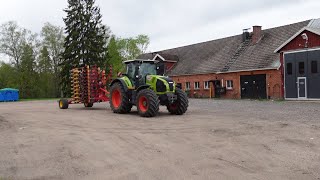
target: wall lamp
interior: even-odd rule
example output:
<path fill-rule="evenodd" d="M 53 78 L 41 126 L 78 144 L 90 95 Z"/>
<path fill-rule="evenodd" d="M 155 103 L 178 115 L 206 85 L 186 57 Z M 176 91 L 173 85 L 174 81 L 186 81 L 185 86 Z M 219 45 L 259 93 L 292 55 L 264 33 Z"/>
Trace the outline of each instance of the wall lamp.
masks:
<path fill-rule="evenodd" d="M 304 40 L 306 41 L 305 44 L 305 48 L 308 48 L 308 35 L 305 33 L 304 33 L 301 35 Z"/>

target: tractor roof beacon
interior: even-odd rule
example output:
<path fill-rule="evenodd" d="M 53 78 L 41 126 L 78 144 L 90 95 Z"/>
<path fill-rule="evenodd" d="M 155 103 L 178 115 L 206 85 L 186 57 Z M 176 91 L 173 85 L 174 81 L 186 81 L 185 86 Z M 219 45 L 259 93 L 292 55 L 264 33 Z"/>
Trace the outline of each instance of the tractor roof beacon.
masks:
<path fill-rule="evenodd" d="M 126 74 L 124 74 L 120 77 L 112 81 L 110 85 L 110 105 L 114 113 L 118 113 L 122 114 L 129 113 L 135 104 L 141 117 L 153 117 L 157 115 L 160 105 L 167 106 L 168 111 L 172 114 L 181 115 L 187 111 L 188 105 L 188 99 L 186 93 L 176 86 L 176 83 L 170 78 L 156 74 L 159 67 L 158 61 L 148 60 L 133 60 L 125 61 L 127 68 Z"/>

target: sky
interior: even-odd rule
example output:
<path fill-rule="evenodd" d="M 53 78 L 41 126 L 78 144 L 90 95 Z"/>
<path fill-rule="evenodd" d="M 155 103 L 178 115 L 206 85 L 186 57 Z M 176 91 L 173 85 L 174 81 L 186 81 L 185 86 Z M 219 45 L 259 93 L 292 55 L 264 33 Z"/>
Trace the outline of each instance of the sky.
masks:
<path fill-rule="evenodd" d="M 255 25 L 260 25 L 264 29 L 280 26 L 310 19 L 319 18 L 320 0 L 248 0 L 244 1 L 232 0 L 169 0 L 96 0 L 96 4 L 101 8 L 101 12 L 103 16 L 103 23 L 109 26 L 113 34 L 120 37 L 132 37 L 141 34 L 147 34 L 150 38 L 150 43 L 148 51 L 156 51 L 183 46 L 235 35 L 242 33 L 242 29 L 249 28 Z M 10 21 L 16 21 L 21 26 L 39 34 L 44 23 L 49 22 L 55 25 L 64 26 L 62 18 L 66 15 L 63 10 L 67 7 L 67 0 L 0 0 L 0 24 Z"/>

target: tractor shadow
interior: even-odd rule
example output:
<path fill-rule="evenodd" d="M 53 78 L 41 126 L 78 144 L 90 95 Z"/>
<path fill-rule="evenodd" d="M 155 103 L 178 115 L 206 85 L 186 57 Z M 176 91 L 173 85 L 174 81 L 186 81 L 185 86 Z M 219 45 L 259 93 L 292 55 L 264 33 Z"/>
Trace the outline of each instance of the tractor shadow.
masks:
<path fill-rule="evenodd" d="M 163 111 L 160 110 L 157 115 L 158 116 L 146 118 L 145 117 L 141 117 L 141 118 L 150 119 L 150 120 L 156 118 L 156 119 L 159 118 L 165 118 L 174 116 L 175 115 L 171 115 L 169 112 Z M 140 117 L 140 116 L 137 110 L 132 110 L 130 113 L 126 114 L 119 114 L 117 115 L 129 116 L 127 117 L 131 116 Z"/>
<path fill-rule="evenodd" d="M 140 117 L 140 116 L 136 108 L 133 108 L 131 112 L 127 114 L 117 114 L 113 113 L 110 107 L 93 107 L 89 108 L 78 106 L 69 106 L 69 110 L 76 111 L 106 111 L 115 115 L 127 117 L 129 118 L 131 115 L 131 117 L 133 116 Z M 175 116 L 176 115 L 172 115 L 168 112 L 164 110 L 160 110 L 157 115 L 158 116 L 152 118 L 163 118 Z M 142 116 L 141 118 L 143 118 Z"/>
<path fill-rule="evenodd" d="M 68 110 L 77 111 L 97 111 L 110 110 L 106 108 L 97 107 L 96 108 L 94 107 L 90 108 L 82 107 L 69 107 Z"/>

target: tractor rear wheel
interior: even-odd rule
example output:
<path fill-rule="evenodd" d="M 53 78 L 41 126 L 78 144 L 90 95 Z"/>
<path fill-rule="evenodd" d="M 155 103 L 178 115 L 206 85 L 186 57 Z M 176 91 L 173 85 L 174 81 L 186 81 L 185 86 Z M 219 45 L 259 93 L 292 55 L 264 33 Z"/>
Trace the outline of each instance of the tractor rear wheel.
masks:
<path fill-rule="evenodd" d="M 131 111 L 132 105 L 129 100 L 128 94 L 125 91 L 123 86 L 119 83 L 116 83 L 112 85 L 110 89 L 110 104 L 111 108 L 115 114 L 116 113 L 123 114 L 128 113 Z"/>
<path fill-rule="evenodd" d="M 158 97 L 154 91 L 150 89 L 144 89 L 140 91 L 137 96 L 137 103 L 136 103 L 138 111 L 140 116 L 145 117 L 152 117 L 156 116 L 159 110 L 159 101 Z"/>
<path fill-rule="evenodd" d="M 167 107 L 168 111 L 172 114 L 176 115 L 180 115 L 184 114 L 187 110 L 188 106 L 188 99 L 186 93 L 181 90 L 182 89 L 177 88 L 176 90 L 177 100 L 172 104 L 168 104 Z"/>
<path fill-rule="evenodd" d="M 69 103 L 67 99 L 60 99 L 59 102 L 59 108 L 62 109 L 68 109 Z"/>
<path fill-rule="evenodd" d="M 90 107 L 89 108 L 93 107 L 93 103 L 84 103 L 85 108 L 86 107 Z"/>

